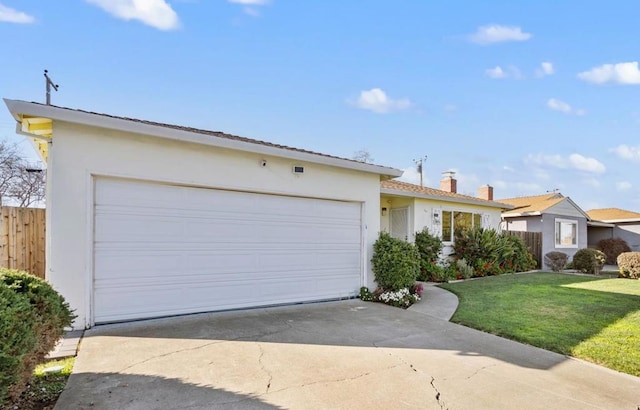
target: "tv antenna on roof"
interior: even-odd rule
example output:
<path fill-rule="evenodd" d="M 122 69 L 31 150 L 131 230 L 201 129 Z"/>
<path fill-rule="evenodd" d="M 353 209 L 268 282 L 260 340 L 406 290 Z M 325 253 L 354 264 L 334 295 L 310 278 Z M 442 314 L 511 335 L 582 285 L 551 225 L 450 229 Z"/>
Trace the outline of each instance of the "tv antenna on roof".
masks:
<path fill-rule="evenodd" d="M 48 70 L 44 69 L 44 74 L 46 81 L 46 105 L 51 105 L 51 98 L 50 96 L 51 92 L 51 88 L 52 88 L 56 91 L 58 91 L 59 85 L 55 84 L 48 75 Z"/>
<path fill-rule="evenodd" d="M 423 162 L 427 160 L 427 155 L 425 155 L 425 156 L 418 159 L 413 160 L 416 165 L 416 170 L 419 175 L 420 179 L 420 186 L 423 187 Z"/>
<path fill-rule="evenodd" d="M 545 191 L 548 193 L 557 193 L 561 190 L 558 188 L 554 188 L 550 190 Z"/>

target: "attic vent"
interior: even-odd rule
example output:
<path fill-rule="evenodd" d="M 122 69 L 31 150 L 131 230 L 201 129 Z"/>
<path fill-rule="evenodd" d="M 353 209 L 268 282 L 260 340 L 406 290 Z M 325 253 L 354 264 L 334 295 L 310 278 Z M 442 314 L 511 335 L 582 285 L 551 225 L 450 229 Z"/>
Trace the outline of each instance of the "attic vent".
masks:
<path fill-rule="evenodd" d="M 304 173 L 304 167 L 302 166 L 294 166 L 293 169 L 293 173 L 297 174 L 301 174 Z"/>

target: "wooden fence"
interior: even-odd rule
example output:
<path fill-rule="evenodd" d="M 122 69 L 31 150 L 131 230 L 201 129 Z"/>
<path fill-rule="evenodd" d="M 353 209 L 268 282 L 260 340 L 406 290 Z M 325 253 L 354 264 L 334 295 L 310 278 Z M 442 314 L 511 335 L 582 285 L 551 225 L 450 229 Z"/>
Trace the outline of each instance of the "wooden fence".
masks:
<path fill-rule="evenodd" d="M 509 231 L 506 231 L 506 233 L 512 235 L 517 236 L 523 239 L 528 248 L 530 252 L 533 256 L 537 263 L 537 268 L 542 268 L 542 233 L 540 232 Z"/>
<path fill-rule="evenodd" d="M 33 208 L 1 207 L 0 212 L 1 217 L 0 224 L 0 266 L 7 268 L 24 270 L 42 278 L 45 278 L 45 209 Z"/>

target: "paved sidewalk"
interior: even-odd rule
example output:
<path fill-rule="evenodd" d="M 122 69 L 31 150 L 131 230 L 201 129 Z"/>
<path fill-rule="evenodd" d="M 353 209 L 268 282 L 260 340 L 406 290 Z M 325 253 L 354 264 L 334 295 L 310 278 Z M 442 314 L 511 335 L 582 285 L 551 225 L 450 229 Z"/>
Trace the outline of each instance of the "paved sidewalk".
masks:
<path fill-rule="evenodd" d="M 411 306 L 408 310 L 418 313 L 426 314 L 442 320 L 449 321 L 457 309 L 458 305 L 458 298 L 452 293 L 436 286 L 436 283 L 430 282 L 421 282 L 424 288 L 423 295 L 420 301 Z"/>

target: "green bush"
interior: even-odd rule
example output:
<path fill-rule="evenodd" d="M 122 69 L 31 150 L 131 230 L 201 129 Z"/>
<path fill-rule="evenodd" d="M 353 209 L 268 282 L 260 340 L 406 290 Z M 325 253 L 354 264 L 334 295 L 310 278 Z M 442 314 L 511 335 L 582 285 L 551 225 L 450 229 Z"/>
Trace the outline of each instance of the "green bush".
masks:
<path fill-rule="evenodd" d="M 456 269 L 458 273 L 459 273 L 461 278 L 467 279 L 472 277 L 473 275 L 474 277 L 475 272 L 474 268 L 468 264 L 466 260 L 464 258 L 462 259 L 457 260 L 456 265 Z"/>
<path fill-rule="evenodd" d="M 617 257 L 622 253 L 626 252 L 630 252 L 631 250 L 626 241 L 620 238 L 611 238 L 609 239 L 604 239 L 600 240 L 597 244 L 597 249 L 603 252 L 606 256 L 606 264 L 616 264 Z"/>
<path fill-rule="evenodd" d="M 602 268 L 606 260 L 606 257 L 604 253 L 596 249 L 590 248 L 584 248 L 577 251 L 572 260 L 574 269 L 582 272 L 598 274 Z"/>
<path fill-rule="evenodd" d="M 0 268 L 0 284 L 25 300 L 30 304 L 33 314 L 28 324 L 36 334 L 36 344 L 27 351 L 23 352 L 21 371 L 17 376 L 18 378 L 11 390 L 20 393 L 31 376 L 34 368 L 39 363 L 43 362 L 47 354 L 54 348 L 57 341 L 63 336 L 64 328 L 71 325 L 74 317 L 63 297 L 56 292 L 47 282 L 26 272 Z"/>
<path fill-rule="evenodd" d="M 438 236 L 431 235 L 426 227 L 423 230 L 415 234 L 415 245 L 419 253 L 421 262 L 421 268 L 426 269 L 432 265 L 437 264 L 443 246 L 442 241 Z"/>
<path fill-rule="evenodd" d="M 557 272 L 561 271 L 567 265 L 568 255 L 565 253 L 557 251 L 552 251 L 545 254 L 544 258 L 544 262 L 552 271 Z"/>
<path fill-rule="evenodd" d="M 35 312 L 25 295 L 18 294 L 4 284 L 0 282 L 0 404 L 6 403 L 7 398 L 16 399 L 22 390 L 21 381 L 28 363 L 28 355 L 36 348 L 37 340 L 36 332 L 32 324 L 36 321 Z"/>
<path fill-rule="evenodd" d="M 417 249 L 413 244 L 391 237 L 387 232 L 381 232 L 373 247 L 374 249 L 372 261 L 375 278 L 378 286 L 386 290 L 398 291 L 404 288 L 410 288 L 416 281 L 420 268 L 420 257 Z"/>
<path fill-rule="evenodd" d="M 465 259 L 467 264 L 476 268 L 476 276 L 494 275 L 502 273 L 509 273 L 525 271 L 532 269 L 536 266 L 535 260 L 528 250 L 526 245 L 522 239 L 516 236 L 498 232 L 492 229 L 474 228 L 456 232 L 454 246 L 454 256 L 456 260 Z"/>
<path fill-rule="evenodd" d="M 617 259 L 617 263 L 620 270 L 620 274 L 622 277 L 640 279 L 640 252 L 624 252 L 619 255 Z"/>

